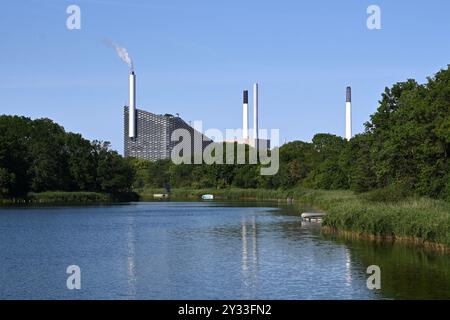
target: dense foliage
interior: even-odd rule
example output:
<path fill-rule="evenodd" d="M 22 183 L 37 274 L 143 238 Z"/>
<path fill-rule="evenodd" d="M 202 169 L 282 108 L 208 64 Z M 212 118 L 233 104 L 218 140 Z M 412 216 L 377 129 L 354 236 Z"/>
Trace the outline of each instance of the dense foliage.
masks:
<path fill-rule="evenodd" d="M 47 119 L 32 120 L 24 117 L 10 116 L 0 116 L 0 198 L 9 198 L 24 197 L 31 192 L 38 193 L 46 191 L 83 191 L 109 193 L 113 195 L 130 191 L 134 178 L 134 169 L 129 160 L 122 158 L 117 152 L 109 150 L 109 143 L 96 141 L 92 142 L 82 138 L 80 134 L 68 133 L 60 126 Z"/>
<path fill-rule="evenodd" d="M 310 143 L 297 141 L 280 146 L 280 168 L 278 174 L 268 177 L 260 176 L 259 165 L 175 165 L 168 161 L 148 162 L 136 160 L 135 164 L 139 174 L 135 184 L 137 188 L 170 186 L 189 188 L 223 188 L 228 187 L 285 189 L 297 186 L 318 189 L 348 189 L 359 192 L 372 191 L 371 197 L 396 199 L 409 195 L 419 195 L 450 199 L 450 68 L 439 72 L 425 84 L 420 85 L 413 80 L 395 84 L 392 88 L 386 88 L 379 103 L 379 108 L 365 125 L 365 132 L 356 136 L 349 141 L 331 134 L 317 134 Z"/>

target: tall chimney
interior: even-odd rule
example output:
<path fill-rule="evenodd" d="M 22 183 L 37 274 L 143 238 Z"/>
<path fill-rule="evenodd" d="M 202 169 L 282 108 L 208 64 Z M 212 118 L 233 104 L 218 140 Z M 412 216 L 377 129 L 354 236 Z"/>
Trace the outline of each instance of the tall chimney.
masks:
<path fill-rule="evenodd" d="M 254 132 L 253 133 L 253 137 L 255 140 L 255 146 L 257 149 L 259 135 L 258 130 L 258 85 L 256 82 L 253 87 L 253 128 Z"/>
<path fill-rule="evenodd" d="M 248 92 L 249 91 L 245 90 L 243 92 L 243 137 L 244 143 L 248 141 L 249 137 L 248 128 Z"/>
<path fill-rule="evenodd" d="M 346 139 L 349 140 L 352 138 L 352 104 L 351 91 L 351 87 L 347 87 L 346 94 Z"/>
<path fill-rule="evenodd" d="M 136 104 L 135 106 L 136 98 L 136 77 L 134 71 L 131 71 L 129 75 L 129 138 L 134 138 L 136 133 Z"/>

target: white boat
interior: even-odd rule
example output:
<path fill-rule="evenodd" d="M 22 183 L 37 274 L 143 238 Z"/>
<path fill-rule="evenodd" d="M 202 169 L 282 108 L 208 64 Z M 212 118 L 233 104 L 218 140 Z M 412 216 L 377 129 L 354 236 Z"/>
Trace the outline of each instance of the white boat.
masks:
<path fill-rule="evenodd" d="M 205 200 L 213 200 L 214 198 L 214 196 L 210 194 L 204 194 L 206 195 L 202 195 L 202 199 Z"/>
<path fill-rule="evenodd" d="M 163 198 L 167 198 L 170 196 L 167 194 L 153 194 L 153 197 L 159 199 Z"/>

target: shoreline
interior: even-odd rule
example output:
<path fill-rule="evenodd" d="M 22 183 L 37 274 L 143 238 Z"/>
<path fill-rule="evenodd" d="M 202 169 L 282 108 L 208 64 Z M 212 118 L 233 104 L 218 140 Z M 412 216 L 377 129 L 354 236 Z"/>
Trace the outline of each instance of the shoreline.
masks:
<path fill-rule="evenodd" d="M 113 195 L 105 193 L 77 191 L 73 192 L 51 191 L 38 193 L 29 193 L 26 197 L 10 199 L 0 199 L 0 207 L 22 206 L 33 205 L 46 205 L 51 204 L 60 205 L 73 205 L 96 204 L 103 204 L 135 201 L 139 199 L 139 195 L 132 192 Z"/>
<path fill-rule="evenodd" d="M 397 243 L 408 244 L 412 246 L 426 250 L 444 253 L 450 253 L 450 247 L 443 244 L 424 241 L 420 238 L 408 237 L 382 236 L 373 235 L 361 233 L 356 232 L 336 229 L 325 226 L 322 226 L 321 229 L 325 234 L 336 235 L 345 239 L 356 240 L 364 240 L 379 243 L 391 243 L 393 244 Z"/>
<path fill-rule="evenodd" d="M 200 199 L 202 194 L 214 194 L 219 200 L 253 200 L 257 201 L 266 200 L 290 203 L 297 207 L 302 206 L 309 206 L 319 211 L 327 213 L 322 224 L 323 230 L 334 230 L 338 233 L 357 236 L 361 239 L 404 242 L 411 243 L 415 245 L 445 252 L 450 251 L 450 203 L 440 200 L 435 200 L 427 198 L 408 198 L 397 201 L 373 201 L 367 199 L 362 195 L 358 195 L 350 191 L 342 191 L 308 190 L 299 188 L 287 190 L 243 189 L 222 189 L 218 190 L 210 189 L 195 190 L 189 189 L 173 189 L 172 198 Z M 143 197 L 151 198 L 153 190 L 157 194 L 161 189 L 149 190 L 139 193 Z"/>
<path fill-rule="evenodd" d="M 370 201 L 361 196 L 349 191 L 332 191 L 299 189 L 281 190 L 259 189 L 180 189 L 172 189 L 171 196 L 167 199 L 154 199 L 153 194 L 165 192 L 161 189 L 147 189 L 114 197 L 110 195 L 92 192 L 48 192 L 33 194 L 29 194 L 27 198 L 14 201 L 8 200 L 0 200 L 0 207 L 36 205 L 99 205 L 148 200 L 154 201 L 177 200 L 200 200 L 202 194 L 213 194 L 216 200 L 269 201 L 275 201 L 293 205 L 294 207 L 309 206 L 319 211 L 327 213 L 322 224 L 323 231 L 349 237 L 377 241 L 400 242 L 411 243 L 417 246 L 439 251 L 450 252 L 450 203 L 438 200 L 423 198 L 414 198 L 393 202 Z"/>

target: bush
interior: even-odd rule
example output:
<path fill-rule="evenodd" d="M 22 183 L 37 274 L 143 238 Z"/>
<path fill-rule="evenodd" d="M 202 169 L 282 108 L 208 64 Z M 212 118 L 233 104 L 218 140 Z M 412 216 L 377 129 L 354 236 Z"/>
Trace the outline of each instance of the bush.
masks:
<path fill-rule="evenodd" d="M 411 191 L 404 186 L 400 184 L 391 185 L 385 188 L 377 189 L 361 194 L 360 197 L 365 200 L 373 202 L 397 202 L 405 199 L 412 196 Z"/>

